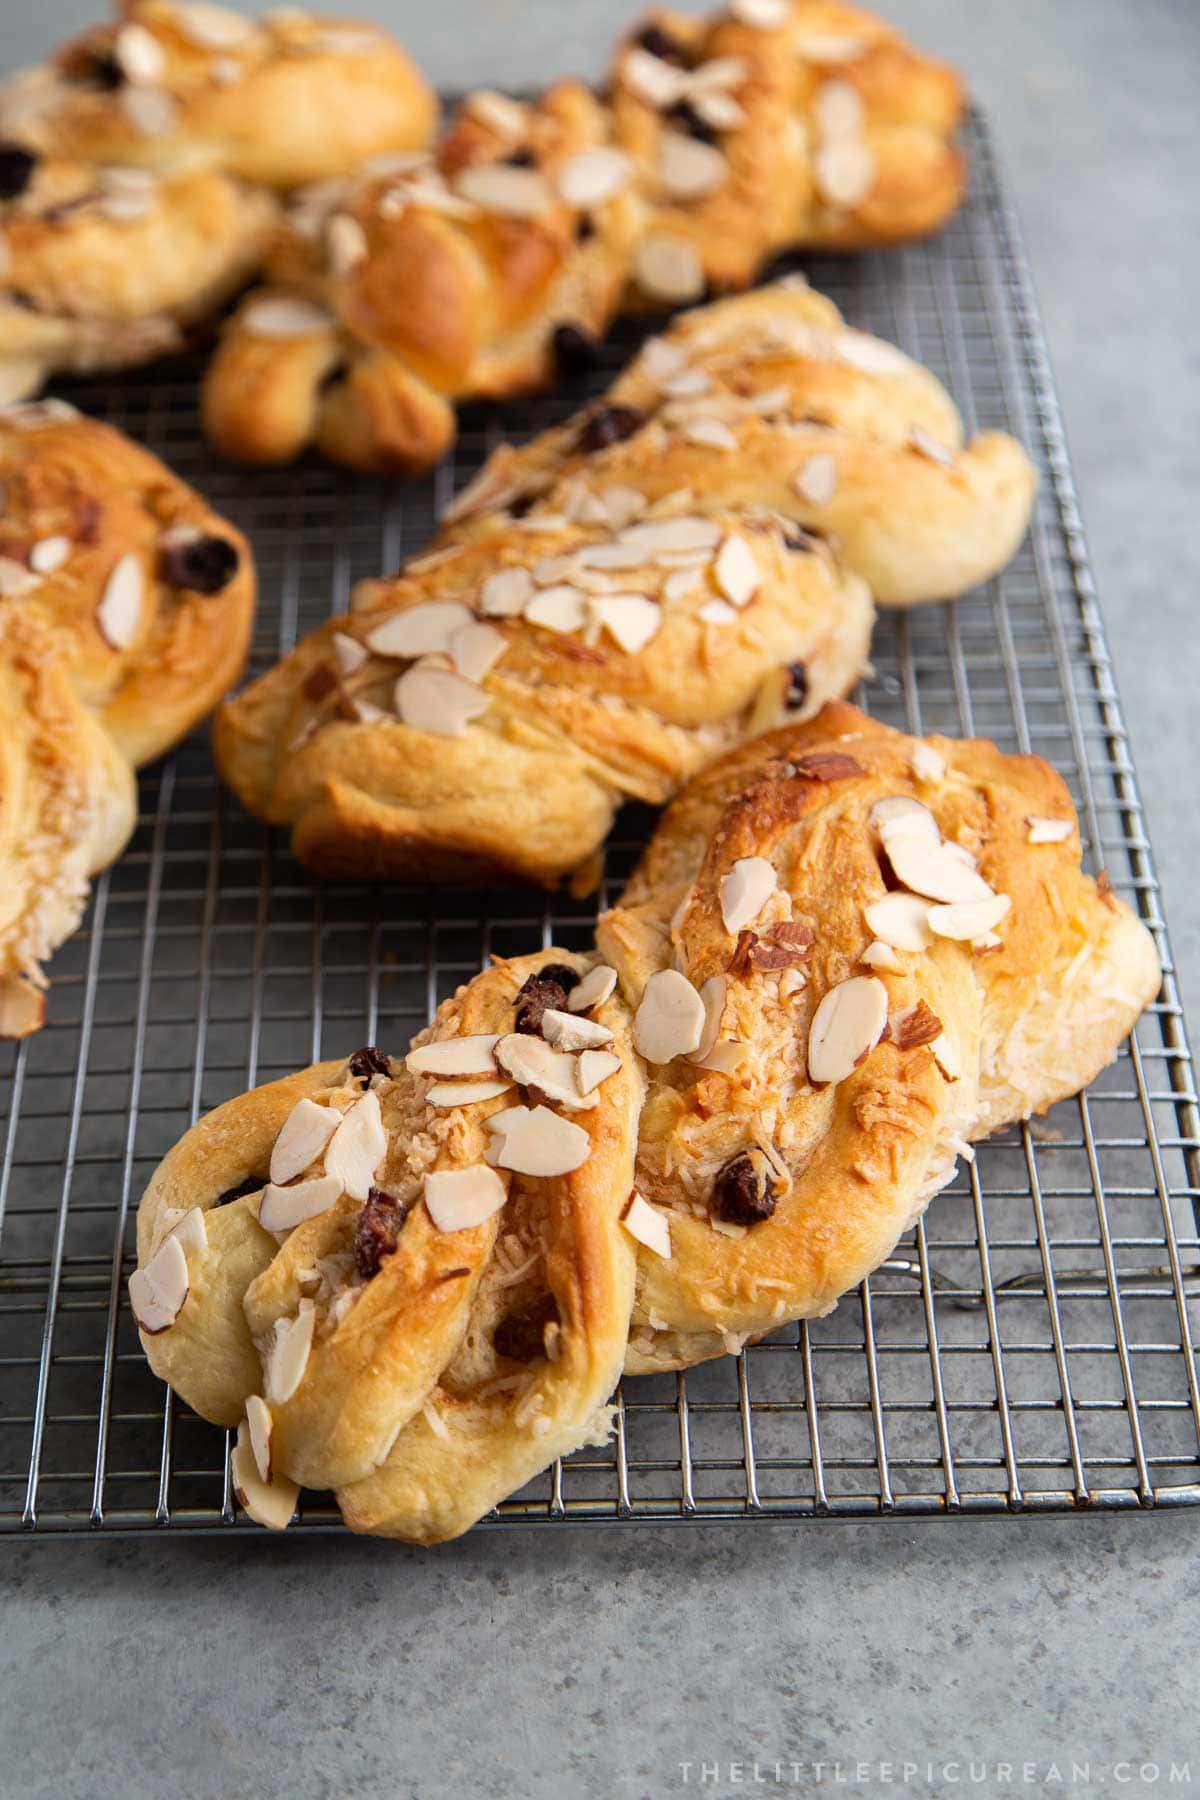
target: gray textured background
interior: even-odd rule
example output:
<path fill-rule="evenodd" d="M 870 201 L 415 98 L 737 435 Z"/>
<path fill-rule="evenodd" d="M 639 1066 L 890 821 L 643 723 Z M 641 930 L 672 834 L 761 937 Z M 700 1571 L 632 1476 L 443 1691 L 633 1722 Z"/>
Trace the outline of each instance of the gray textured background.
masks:
<path fill-rule="evenodd" d="M 742 1792 L 727 1765 L 839 1758 L 857 1793 L 901 1791 L 876 1765 L 854 1782 L 853 1764 L 978 1758 L 992 1763 L 977 1793 L 1008 1791 L 994 1764 L 1036 1762 L 1036 1786 L 1055 1759 L 1073 1793 L 1200 1790 L 1200 1735 L 1186 1671 L 1194 1662 L 1197 1533 L 1196 1517 L 495 1535 L 424 1555 L 350 1543 L 4 1545 L 0 1577 L 7 1587 L 0 1634 L 0 1795 L 72 1800 L 282 1795 L 589 1797 Z M 1200 283 L 1200 7 L 1193 0 L 888 0 L 887 11 L 919 40 L 963 63 L 994 119 L 1014 179 L 1056 367 L 1118 677 L 1130 723 L 1187 997 L 1200 993 L 1200 900 L 1192 782 L 1199 757 L 1196 690 L 1200 665 L 1187 624 L 1200 574 L 1200 352 L 1193 326 Z M 375 8 L 443 85 L 532 85 L 560 72 L 598 70 L 615 31 L 630 14 L 625 0 L 381 0 Z M 0 69 L 30 59 L 93 9 L 80 0 L 0 0 Z M 680 1762 L 720 1760 L 717 1785 L 684 1787 Z M 1158 1759 L 1158 1783 L 1122 1781 L 1114 1761 Z M 910 1792 L 960 1794 L 966 1784 L 936 1773 L 910 1782 Z M 839 1792 L 833 1777 L 758 1792 Z M 1191 1783 L 1170 1785 L 1167 1762 L 1191 1758 Z M 1070 1786 L 1070 1762 L 1091 1760 L 1091 1776 Z"/>

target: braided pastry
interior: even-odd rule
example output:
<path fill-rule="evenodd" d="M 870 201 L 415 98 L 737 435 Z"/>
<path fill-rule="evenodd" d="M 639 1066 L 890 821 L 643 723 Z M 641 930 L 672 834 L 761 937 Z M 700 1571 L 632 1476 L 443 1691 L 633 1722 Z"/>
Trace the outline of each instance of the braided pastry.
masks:
<path fill-rule="evenodd" d="M 1076 1092 L 1109 1058 L 1159 984 L 1152 939 L 1124 904 L 1081 873 L 1077 825 L 1066 784 L 1039 758 L 1005 756 L 985 740 L 913 739 L 834 704 L 814 719 L 742 745 L 691 784 L 670 809 L 619 906 L 599 922 L 600 959 L 548 951 L 489 969 L 447 1002 L 401 1066 L 371 1049 L 252 1092 L 203 1119 L 164 1160 L 141 1204 L 131 1299 L 151 1365 L 207 1418 L 240 1428 L 233 1473 L 242 1503 L 260 1523 L 286 1525 L 301 1482 L 334 1483 L 351 1528 L 428 1543 L 460 1532 L 554 1457 L 605 1434 L 602 1409 L 618 1374 L 677 1368 L 732 1350 L 788 1321 L 822 1314 L 884 1259 L 979 1136 Z"/>
<path fill-rule="evenodd" d="M 714 1355 L 787 1319 L 819 1316 L 884 1258 L 976 1139 L 1078 1091 L 1102 1068 L 1157 990 L 1161 974 L 1151 936 L 1125 905 L 1082 873 L 1075 813 L 1065 782 L 1040 758 L 1004 756 L 986 740 L 912 739 L 839 704 L 810 721 L 744 745 L 704 773 L 670 808 L 618 908 L 600 921 L 599 944 L 637 1015 L 635 1041 L 655 1062 L 640 1126 L 637 1188 L 669 1223 L 670 1256 L 642 1255 L 628 1370 L 677 1367 Z M 703 1022 L 699 1049 L 663 1033 L 661 989 Z"/>
<path fill-rule="evenodd" d="M 494 535 L 418 561 L 393 580 L 362 583 L 349 619 L 332 619 L 220 711 L 213 745 L 220 772 L 252 813 L 291 828 L 294 853 L 318 874 L 453 880 L 521 879 L 550 885 L 592 859 L 626 798 L 661 804 L 692 772 L 748 733 L 846 692 L 864 668 L 873 614 L 864 584 L 841 570 L 825 545 L 749 508 L 681 500 L 650 515 L 635 491 L 613 488 L 609 524 L 571 522 L 560 515 L 498 521 Z"/>
<path fill-rule="evenodd" d="M 280 189 L 349 174 L 374 154 L 422 149 L 434 127 L 435 103 L 426 83 L 400 48 L 380 28 L 314 16 L 296 8 L 279 8 L 260 23 L 208 0 L 119 0 L 117 19 L 91 28 L 62 47 L 50 62 L 25 71 L 0 90 L 0 135 L 44 155 L 169 171 L 213 169 Z"/>
<path fill-rule="evenodd" d="M 166 1158 L 149 1185 L 138 1216 L 139 1269 L 129 1288 L 151 1366 L 206 1418 L 240 1428 L 234 1480 L 256 1518 L 285 1524 L 299 1484 L 333 1485 L 353 1527 L 427 1541 L 456 1534 L 552 1460 L 588 1439 L 621 1371 L 633 1293 L 635 1245 L 618 1221 L 630 1188 L 642 1076 L 629 1042 L 629 1014 L 611 993 L 571 1013 L 590 959 L 545 953 L 494 966 L 444 1004 L 404 1065 L 369 1049 L 256 1090 L 205 1117 Z M 554 1051 L 541 1034 L 554 1018 L 590 1048 Z"/>
<path fill-rule="evenodd" d="M 212 313 L 245 282 L 260 262 L 276 215 L 271 194 L 214 172 L 185 173 L 163 182 L 151 171 L 43 158 L 14 145 L 0 145 L 0 404 L 34 394 L 52 372 L 124 367 L 181 348 L 189 328 Z"/>
<path fill-rule="evenodd" d="M 248 643 L 255 593 L 253 565 L 244 539 L 148 452 L 58 400 L 0 410 L 0 676 L 3 753 L 0 763 L 0 868 L 6 872 L 0 915 L 0 1033 L 20 1036 L 42 1023 L 41 962 L 78 922 L 86 897 L 86 877 L 117 855 L 135 822 L 132 770 L 161 754 L 198 723 L 237 676 Z"/>
<path fill-rule="evenodd" d="M 228 455 L 251 462 L 287 461 L 310 443 L 353 468 L 419 471 L 436 463 L 454 437 L 454 401 L 521 392 L 587 362 L 621 304 L 673 306 L 750 283 L 767 258 L 787 246 L 855 247 L 910 239 L 938 228 L 962 201 L 965 165 L 952 141 L 964 104 L 956 74 L 919 55 L 872 15 L 822 0 L 733 0 L 728 12 L 705 22 L 659 13 L 622 46 L 607 97 L 597 100 L 576 82 L 561 83 L 530 106 L 484 90 L 467 98 L 430 158 L 300 194 L 268 260 L 269 287 L 252 295 L 231 323 L 205 379 L 204 416 L 212 440 Z"/>
<path fill-rule="evenodd" d="M 965 445 L 958 410 L 932 374 L 892 345 L 846 326 L 833 303 L 794 277 L 681 316 L 662 336 L 650 340 L 601 402 L 522 447 L 500 446 L 446 515 L 450 539 L 494 530 L 505 508 L 575 512 L 599 485 L 631 486 L 653 501 L 684 489 L 770 510 L 832 540 L 841 563 L 865 579 L 879 605 L 891 607 L 955 597 L 1004 568 L 1027 530 L 1037 475 L 1021 446 L 1003 432 L 986 432 Z"/>

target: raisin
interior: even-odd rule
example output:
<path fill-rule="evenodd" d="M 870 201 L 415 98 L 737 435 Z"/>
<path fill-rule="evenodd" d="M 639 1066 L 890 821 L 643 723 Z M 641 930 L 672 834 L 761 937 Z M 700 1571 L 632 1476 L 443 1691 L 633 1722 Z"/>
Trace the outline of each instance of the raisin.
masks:
<path fill-rule="evenodd" d="M 601 407 L 585 422 L 577 441 L 577 448 L 584 452 L 600 451 L 635 434 L 645 424 L 645 414 L 629 406 L 611 405 Z"/>
<path fill-rule="evenodd" d="M 658 25 L 650 24 L 643 29 L 634 41 L 651 55 L 663 61 L 688 68 L 690 60 L 685 47 Z"/>
<path fill-rule="evenodd" d="M 316 665 L 303 682 L 303 692 L 306 698 L 317 704 L 330 693 L 338 688 L 338 678 L 329 664 L 323 662 Z"/>
<path fill-rule="evenodd" d="M 37 160 L 33 154 L 20 146 L 8 143 L 0 143 L 0 200 L 11 200 L 21 195 L 30 184 Z"/>
<path fill-rule="evenodd" d="M 409 1208 L 382 1190 L 371 1186 L 367 1201 L 359 1215 L 355 1227 L 354 1254 L 356 1267 L 364 1279 L 370 1279 L 378 1272 L 382 1259 L 394 1253 L 398 1247 L 401 1230 Z"/>
<path fill-rule="evenodd" d="M 493 1344 L 497 1355 L 517 1362 L 528 1363 L 545 1356 L 545 1326 L 558 1320 L 557 1306 L 553 1295 L 546 1295 L 525 1311 L 510 1314 L 500 1321 L 494 1333 Z"/>
<path fill-rule="evenodd" d="M 749 1226 L 770 1218 L 775 1211 L 776 1200 L 770 1189 L 766 1161 L 760 1152 L 746 1152 L 735 1158 L 718 1173 L 713 1191 L 713 1207 L 718 1216 L 726 1222 Z"/>
<path fill-rule="evenodd" d="M 590 213 L 580 213 L 576 223 L 576 236 L 579 243 L 589 243 L 596 235 L 596 228 L 595 223 Z"/>
<path fill-rule="evenodd" d="M 251 1175 L 237 1185 L 222 1192 L 214 1202 L 214 1208 L 229 1204 L 265 1188 L 268 1182 L 268 1177 Z"/>
<path fill-rule="evenodd" d="M 552 342 L 557 374 L 561 377 L 568 377 L 586 373 L 595 367 L 599 360 L 599 347 L 594 337 L 576 324 L 565 323 L 554 327 Z"/>
<path fill-rule="evenodd" d="M 568 995 L 578 983 L 580 977 L 566 965 L 552 963 L 544 966 L 542 970 L 528 978 L 516 996 L 516 1031 L 528 1035 L 538 1035 L 541 1030 L 543 1015 L 547 1009 L 562 1010 L 566 1007 Z"/>
<path fill-rule="evenodd" d="M 809 697 L 810 685 L 806 664 L 802 661 L 797 661 L 789 666 L 787 673 L 788 679 L 785 695 L 785 705 L 790 709 L 797 709 L 805 705 Z"/>
<path fill-rule="evenodd" d="M 795 523 L 789 523 L 783 534 L 785 547 L 791 551 L 810 553 L 816 551 L 821 540 L 821 534 L 811 527 L 805 527 Z"/>
<path fill-rule="evenodd" d="M 125 84 L 126 77 L 115 55 L 108 51 L 97 51 L 83 54 L 69 71 L 64 71 L 69 79 L 107 91 L 115 91 Z"/>
<path fill-rule="evenodd" d="M 506 510 L 511 518 L 516 519 L 524 518 L 530 511 L 534 503 L 534 496 L 530 494 L 519 496 L 509 503 Z"/>
<path fill-rule="evenodd" d="M 504 159 L 506 165 L 512 167 L 531 167 L 535 166 L 536 159 L 533 151 L 526 147 L 515 151 Z"/>
<path fill-rule="evenodd" d="M 719 134 L 695 109 L 691 102 L 683 101 L 670 110 L 669 117 L 679 130 L 700 141 L 711 144 L 716 142 Z"/>
<path fill-rule="evenodd" d="M 367 1045 L 355 1052 L 348 1061 L 349 1072 L 352 1077 L 369 1081 L 374 1074 L 390 1075 L 389 1058 L 374 1045 Z"/>
<path fill-rule="evenodd" d="M 216 594 L 226 587 L 238 568 L 239 558 L 236 548 L 224 538 L 208 535 L 168 546 L 164 551 L 162 560 L 164 578 L 173 585 L 209 596 Z"/>

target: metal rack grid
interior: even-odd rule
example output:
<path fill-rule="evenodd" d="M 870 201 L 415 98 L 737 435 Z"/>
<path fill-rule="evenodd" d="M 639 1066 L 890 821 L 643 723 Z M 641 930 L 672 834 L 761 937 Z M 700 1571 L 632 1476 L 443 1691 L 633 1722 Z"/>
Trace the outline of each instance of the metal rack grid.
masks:
<path fill-rule="evenodd" d="M 1198 1118 L 1191 1063 L 1128 746 L 1091 579 L 1054 393 L 1019 239 L 983 123 L 973 122 L 974 197 L 938 242 L 891 254 L 802 264 L 856 323 L 897 341 L 946 380 L 972 429 L 1000 425 L 1028 444 L 1044 477 L 1031 537 L 1007 572 L 957 604 L 881 618 L 864 702 L 877 716 L 912 729 L 988 734 L 1007 750 L 1036 750 L 1063 770 L 1079 803 L 1085 847 L 1156 932 L 1166 971 L 1162 995 L 1088 1094 L 985 1144 L 886 1265 L 831 1315 L 685 1375 L 626 1381 L 614 1445 L 558 1464 L 486 1523 L 992 1513 L 1200 1504 L 1200 1397 L 1187 1290 L 1197 1255 Z M 125 1299 L 137 1198 L 156 1160 L 200 1113 L 253 1084 L 366 1041 L 403 1045 L 440 1000 L 492 953 L 589 941 L 595 905 L 615 897 L 646 833 L 648 815 L 623 815 L 596 903 L 530 894 L 317 885 L 218 788 L 202 733 L 142 777 L 139 830 L 126 856 L 98 882 L 85 926 L 54 960 L 49 1025 L 23 1046 L 0 1050 L 0 1531 L 45 1533 L 242 1530 L 227 1475 L 226 1437 L 173 1401 L 144 1365 Z M 209 457 L 196 424 L 197 365 L 187 362 L 70 389 L 72 398 L 141 438 L 243 525 L 255 543 L 264 591 L 253 662 L 265 667 L 331 609 L 344 609 L 354 580 L 394 566 L 426 540 L 434 513 L 499 438 L 540 429 L 580 403 L 580 386 L 514 409 L 469 411 L 454 458 L 426 483 L 399 487 L 347 477 L 317 463 L 248 477 Z M 295 1531 L 339 1530 L 331 1502 L 308 1495 Z M 636 345 L 632 326 L 615 338 L 599 386 Z"/>

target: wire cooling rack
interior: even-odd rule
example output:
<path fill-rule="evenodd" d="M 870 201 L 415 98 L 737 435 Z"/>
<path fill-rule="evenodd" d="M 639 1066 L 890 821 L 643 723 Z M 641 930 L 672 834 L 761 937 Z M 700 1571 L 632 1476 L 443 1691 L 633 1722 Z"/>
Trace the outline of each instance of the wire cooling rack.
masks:
<path fill-rule="evenodd" d="M 979 734 L 1051 759 L 1072 784 L 1088 853 L 1155 931 L 1166 970 L 1162 995 L 1088 1094 L 983 1145 L 885 1267 L 823 1319 L 686 1374 L 626 1381 L 613 1446 L 574 1457 L 504 1504 L 488 1524 L 1050 1511 L 1200 1503 L 1200 1400 L 1187 1293 L 1197 1259 L 1198 1122 L 1193 1076 L 1133 770 L 1089 570 L 1059 416 L 1017 231 L 982 123 L 973 123 L 974 197 L 938 242 L 886 255 L 803 263 L 856 323 L 898 342 L 948 382 L 972 430 L 999 425 L 1028 445 L 1044 477 L 1030 539 L 1004 575 L 957 603 L 881 618 L 864 704 L 904 728 Z M 253 1084 L 368 1041 L 401 1047 L 441 1000 L 491 954 L 588 943 L 596 904 L 531 894 L 318 885 L 218 788 L 202 733 L 142 778 L 139 830 L 126 856 L 97 883 L 86 924 L 55 958 L 48 1026 L 21 1047 L 0 1046 L 0 1531 L 47 1533 L 250 1530 L 233 1505 L 224 1433 L 196 1419 L 153 1379 L 141 1355 L 125 1295 L 138 1197 L 156 1161 L 198 1115 Z M 394 567 L 427 539 L 435 513 L 500 438 L 539 430 L 579 404 L 583 386 L 515 408 L 469 412 L 453 460 L 420 486 L 350 479 L 312 460 L 293 470 L 246 476 L 209 456 L 196 425 L 197 365 L 184 362 L 68 390 L 74 400 L 140 437 L 240 523 L 256 546 L 263 596 L 253 658 L 262 668 L 348 597 L 353 581 Z M 609 848 L 602 903 L 615 898 L 644 838 L 649 816 L 626 814 Z M 339 1529 L 331 1501 L 308 1495 L 295 1531 Z M 632 327 L 613 341 L 598 388 L 636 347 Z"/>

